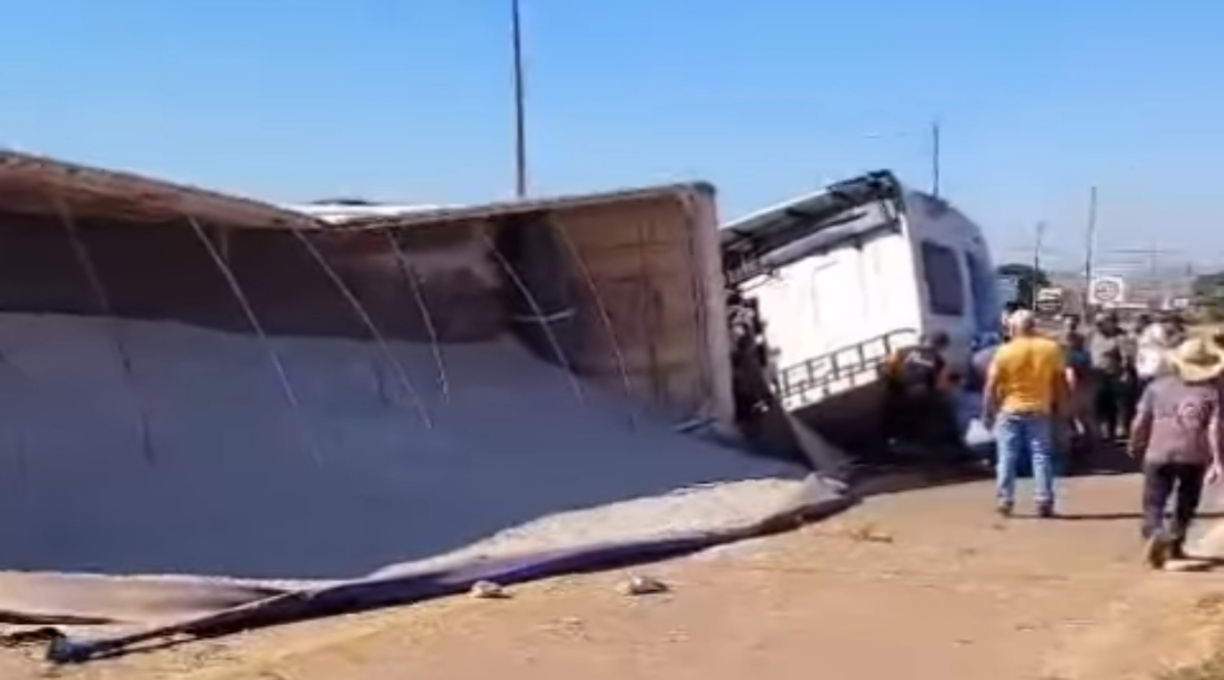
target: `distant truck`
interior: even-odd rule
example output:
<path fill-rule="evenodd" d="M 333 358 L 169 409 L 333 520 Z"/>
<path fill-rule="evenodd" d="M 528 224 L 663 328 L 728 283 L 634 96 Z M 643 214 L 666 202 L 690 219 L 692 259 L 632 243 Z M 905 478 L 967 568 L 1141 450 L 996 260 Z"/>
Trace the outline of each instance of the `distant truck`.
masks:
<path fill-rule="evenodd" d="M 1067 297 L 1066 290 L 1060 287 L 1045 287 L 1037 290 L 1034 300 L 1034 306 L 1037 312 L 1043 316 L 1048 317 L 1054 317 L 1062 314 L 1067 311 L 1066 306 Z"/>
<path fill-rule="evenodd" d="M 723 262 L 732 308 L 740 314 L 738 338 L 757 357 L 740 363 L 762 362 L 776 406 L 810 424 L 847 451 L 879 443 L 884 394 L 880 368 L 893 351 L 916 342 L 921 334 L 942 330 L 951 338 L 950 360 L 967 363 L 973 348 L 996 339 L 1002 308 L 994 265 L 981 229 L 944 199 L 905 187 L 890 171 L 880 171 L 857 177 L 729 223 L 722 230 Z"/>

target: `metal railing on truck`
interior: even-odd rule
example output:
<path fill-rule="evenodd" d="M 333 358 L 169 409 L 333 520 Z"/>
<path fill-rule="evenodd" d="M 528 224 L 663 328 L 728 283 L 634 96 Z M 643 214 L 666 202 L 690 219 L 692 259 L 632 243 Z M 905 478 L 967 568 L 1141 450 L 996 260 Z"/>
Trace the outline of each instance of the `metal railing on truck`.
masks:
<path fill-rule="evenodd" d="M 896 349 L 917 343 L 918 334 L 916 330 L 907 328 L 895 330 L 800 362 L 779 371 L 777 378 L 778 395 L 786 409 L 790 411 L 817 403 L 831 396 L 877 381 L 880 377 L 880 369 Z"/>

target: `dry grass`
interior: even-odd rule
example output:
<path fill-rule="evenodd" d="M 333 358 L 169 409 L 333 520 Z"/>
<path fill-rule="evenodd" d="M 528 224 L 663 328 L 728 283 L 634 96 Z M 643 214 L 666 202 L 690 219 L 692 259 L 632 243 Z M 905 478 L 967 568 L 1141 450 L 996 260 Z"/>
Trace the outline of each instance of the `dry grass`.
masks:
<path fill-rule="evenodd" d="M 1212 638 L 1216 639 L 1215 649 L 1204 658 L 1195 662 L 1159 671 L 1154 676 L 1154 680 L 1224 680 L 1224 592 L 1216 591 L 1199 596 L 1193 604 L 1188 623 L 1197 623 L 1198 627 L 1206 627 Z"/>
<path fill-rule="evenodd" d="M 1194 665 L 1158 672 L 1154 680 L 1224 680 L 1224 650 L 1221 650 L 1202 662 Z"/>
<path fill-rule="evenodd" d="M 866 523 L 846 530 L 845 535 L 851 540 L 860 542 L 875 543 L 894 543 L 894 537 L 891 533 L 884 530 L 873 523 Z"/>

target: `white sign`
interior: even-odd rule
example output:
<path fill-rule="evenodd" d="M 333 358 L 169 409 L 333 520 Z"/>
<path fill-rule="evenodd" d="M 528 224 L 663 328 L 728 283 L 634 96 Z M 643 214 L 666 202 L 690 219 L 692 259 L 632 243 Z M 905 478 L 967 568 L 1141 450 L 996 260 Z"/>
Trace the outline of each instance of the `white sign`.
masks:
<path fill-rule="evenodd" d="M 1125 294 L 1125 281 L 1119 276 L 1101 276 L 1093 279 L 1089 289 L 1089 301 L 1093 304 L 1105 306 L 1117 305 L 1124 302 Z"/>

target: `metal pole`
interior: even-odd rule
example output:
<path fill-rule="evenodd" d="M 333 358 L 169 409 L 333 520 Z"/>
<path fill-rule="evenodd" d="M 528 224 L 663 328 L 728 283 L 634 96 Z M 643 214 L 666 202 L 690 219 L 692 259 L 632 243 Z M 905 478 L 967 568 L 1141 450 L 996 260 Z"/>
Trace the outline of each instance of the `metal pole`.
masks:
<path fill-rule="evenodd" d="M 939 121 L 934 121 L 931 126 L 932 142 L 932 195 L 938 198 L 940 194 L 941 172 L 941 130 Z"/>
<path fill-rule="evenodd" d="M 1084 313 L 1088 313 L 1091 299 L 1091 289 L 1094 271 L 1094 254 L 1097 220 L 1098 192 L 1097 186 L 1092 186 L 1090 192 L 1088 219 L 1085 231 L 1084 291 L 1083 298 Z"/>
<path fill-rule="evenodd" d="M 511 0 L 514 99 L 516 195 L 521 200 L 527 196 L 527 173 L 525 107 L 522 38 L 520 8 L 520 0 Z"/>
<path fill-rule="evenodd" d="M 1044 222 L 1039 222 L 1036 226 L 1032 266 L 1032 273 L 1030 279 L 1030 288 L 1031 306 L 1034 311 L 1037 307 L 1037 284 L 1041 268 L 1041 253 L 1046 225 Z"/>
<path fill-rule="evenodd" d="M 1149 247 L 1149 274 L 1150 286 L 1155 290 L 1158 297 L 1160 308 L 1166 307 L 1167 298 L 1166 289 L 1163 281 L 1159 273 L 1159 266 L 1158 262 L 1159 252 L 1156 242 L 1152 241 Z M 1149 307 L 1151 302 L 1149 294 Z"/>

